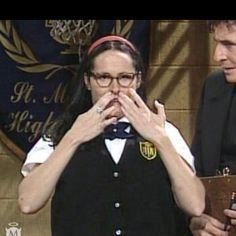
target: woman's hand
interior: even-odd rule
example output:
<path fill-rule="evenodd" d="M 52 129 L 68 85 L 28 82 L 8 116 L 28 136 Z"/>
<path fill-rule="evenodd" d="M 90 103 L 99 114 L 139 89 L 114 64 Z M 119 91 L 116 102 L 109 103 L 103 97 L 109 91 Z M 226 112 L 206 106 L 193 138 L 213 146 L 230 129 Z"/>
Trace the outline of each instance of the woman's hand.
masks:
<path fill-rule="evenodd" d="M 130 94 L 130 97 L 129 97 L 123 93 L 120 93 L 119 100 L 122 106 L 121 107 L 122 110 L 125 115 L 132 124 L 134 127 L 140 134 L 142 136 L 146 139 L 152 142 L 156 141 L 157 143 L 161 136 L 162 135 L 166 135 L 165 128 L 164 129 L 166 118 L 164 107 L 164 106 L 157 101 L 155 101 L 155 106 L 157 110 L 157 113 L 153 113 L 147 106 L 133 88 L 129 90 Z"/>
<path fill-rule="evenodd" d="M 118 120 L 114 117 L 110 118 L 108 118 L 114 109 L 113 105 L 107 108 L 106 108 L 109 103 L 113 98 L 114 100 L 114 95 L 109 92 L 104 95 L 95 103 L 91 109 L 84 113 L 78 116 L 71 128 L 67 133 L 67 137 L 69 135 L 72 142 L 79 143 L 83 143 L 88 141 L 92 139 L 98 135 L 103 132 L 104 128 L 110 124 L 115 122 Z"/>

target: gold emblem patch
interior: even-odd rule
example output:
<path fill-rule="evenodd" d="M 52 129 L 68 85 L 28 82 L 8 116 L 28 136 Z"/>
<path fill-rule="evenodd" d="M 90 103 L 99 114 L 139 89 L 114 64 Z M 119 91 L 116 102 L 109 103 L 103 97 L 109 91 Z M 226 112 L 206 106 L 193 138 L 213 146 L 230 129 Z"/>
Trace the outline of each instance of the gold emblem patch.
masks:
<path fill-rule="evenodd" d="M 154 146 L 155 145 L 149 142 L 145 141 L 143 142 L 139 142 L 140 150 L 140 151 L 142 155 L 145 159 L 150 160 L 154 159 L 156 157 L 157 153 L 156 147 Z"/>

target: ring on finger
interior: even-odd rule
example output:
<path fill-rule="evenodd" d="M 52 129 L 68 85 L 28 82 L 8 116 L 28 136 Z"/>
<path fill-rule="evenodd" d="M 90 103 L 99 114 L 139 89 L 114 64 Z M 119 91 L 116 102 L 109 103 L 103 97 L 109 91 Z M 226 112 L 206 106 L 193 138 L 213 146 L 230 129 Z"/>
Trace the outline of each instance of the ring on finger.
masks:
<path fill-rule="evenodd" d="M 96 109 L 96 111 L 99 115 L 100 114 L 104 111 L 103 110 L 102 108 L 98 106 Z"/>

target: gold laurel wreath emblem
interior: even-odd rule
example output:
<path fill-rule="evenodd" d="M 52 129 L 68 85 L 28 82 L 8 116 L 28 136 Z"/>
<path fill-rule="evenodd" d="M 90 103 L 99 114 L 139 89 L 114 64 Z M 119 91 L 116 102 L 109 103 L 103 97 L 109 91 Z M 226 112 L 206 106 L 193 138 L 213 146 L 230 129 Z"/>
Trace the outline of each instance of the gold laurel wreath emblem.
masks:
<path fill-rule="evenodd" d="M 62 69 L 64 69 L 68 70 L 73 73 L 74 73 L 74 71 L 75 65 L 68 65 L 64 66 L 55 64 L 46 64 L 40 63 L 40 61 L 36 58 L 34 54 L 30 48 L 19 35 L 15 29 L 11 21 L 10 20 L 6 20 L 6 21 L 1 20 L 0 23 L 0 42 L 3 46 L 7 55 L 13 60 L 17 63 L 17 68 L 25 72 L 32 73 L 36 73 L 49 72 L 45 78 L 45 80 L 49 79 L 54 73 Z"/>
<path fill-rule="evenodd" d="M 37 59 L 29 46 L 20 37 L 13 25 L 10 19 L 5 21 L 1 20 L 0 23 L 0 42 L 3 46 L 7 55 L 13 60 L 17 63 L 17 68 L 25 72 L 32 73 L 36 73 L 49 72 L 45 79 L 50 79 L 53 74 L 62 69 L 70 70 L 70 72 L 75 73 L 75 69 L 76 65 L 64 65 L 64 66 L 56 64 L 46 64 L 40 63 L 38 59 Z M 111 33 L 119 35 L 128 38 L 132 27 L 134 23 L 134 20 L 116 20 L 113 28 Z"/>
<path fill-rule="evenodd" d="M 126 38 L 130 38 L 129 37 L 131 30 L 132 27 L 134 23 L 134 20 L 117 20 L 116 19 L 115 24 L 113 28 L 111 33 L 114 34 L 116 34 Z"/>

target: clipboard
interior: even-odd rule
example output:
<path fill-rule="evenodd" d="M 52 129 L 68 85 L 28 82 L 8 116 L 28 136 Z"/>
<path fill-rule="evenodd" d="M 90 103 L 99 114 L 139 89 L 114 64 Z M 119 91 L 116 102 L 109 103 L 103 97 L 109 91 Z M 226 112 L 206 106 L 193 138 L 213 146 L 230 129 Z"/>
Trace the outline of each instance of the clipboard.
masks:
<path fill-rule="evenodd" d="M 236 175 L 230 175 L 226 174 L 228 175 L 213 176 L 207 177 L 202 177 L 200 178 L 205 187 L 206 191 L 206 202 L 205 213 L 209 214 L 223 223 L 225 222 L 226 218 L 224 214 L 223 215 L 223 210 L 229 208 L 229 205 L 231 197 L 231 193 L 236 191 Z M 236 235 L 236 230 L 233 226 L 230 232 L 230 235 Z"/>

